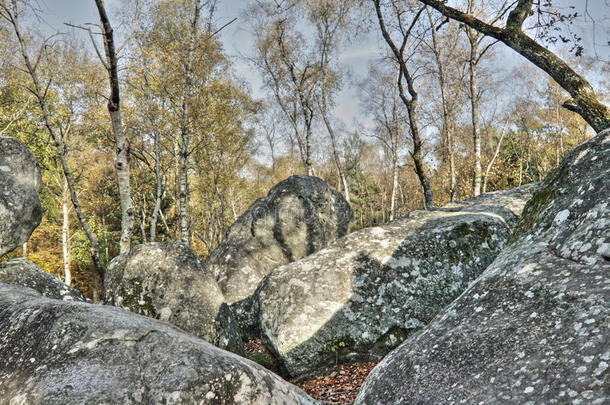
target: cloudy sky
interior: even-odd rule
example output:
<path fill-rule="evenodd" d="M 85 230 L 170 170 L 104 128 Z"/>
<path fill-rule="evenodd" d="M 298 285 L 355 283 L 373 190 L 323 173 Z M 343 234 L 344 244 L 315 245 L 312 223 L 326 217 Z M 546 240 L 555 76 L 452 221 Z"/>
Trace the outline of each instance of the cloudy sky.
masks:
<path fill-rule="evenodd" d="M 253 95 L 258 98 L 263 95 L 260 77 L 254 69 L 248 65 L 244 57 L 251 54 L 253 47 L 252 40 L 246 24 L 241 17 L 242 12 L 249 0 L 218 0 L 217 25 L 220 26 L 234 18 L 239 19 L 220 33 L 227 54 L 233 59 L 236 73 L 249 83 Z M 584 5 L 588 4 L 587 12 L 574 27 L 575 32 L 581 33 L 585 47 L 589 51 L 594 49 L 603 60 L 610 63 L 610 48 L 608 44 L 610 37 L 610 0 L 555 0 L 556 6 L 565 8 L 573 6 L 582 14 L 585 10 Z M 45 16 L 41 29 L 50 32 L 66 29 L 64 22 L 79 24 L 98 21 L 93 0 L 38 0 Z M 355 81 L 366 76 L 369 64 L 373 63 L 385 49 L 378 34 L 374 32 L 357 41 L 343 50 L 340 59 L 342 64 L 349 69 Z M 360 114 L 357 85 L 347 86 L 338 99 L 335 115 L 349 126 Z M 505 47 L 501 47 L 500 58 L 504 67 L 513 65 L 521 58 Z M 106 0 L 110 14 L 121 5 L 121 0 Z"/>

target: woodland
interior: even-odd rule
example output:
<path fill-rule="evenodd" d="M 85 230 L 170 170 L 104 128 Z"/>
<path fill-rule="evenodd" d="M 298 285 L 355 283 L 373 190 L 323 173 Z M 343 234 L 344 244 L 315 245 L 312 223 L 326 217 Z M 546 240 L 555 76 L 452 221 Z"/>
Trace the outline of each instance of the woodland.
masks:
<path fill-rule="evenodd" d="M 67 22 L 52 34 L 42 27 L 53 1 L 0 0 L 0 134 L 24 141 L 39 161 L 45 186 L 41 196 L 44 212 L 43 222 L 24 246 L 2 259 L 23 256 L 93 298 L 110 259 L 143 242 L 181 240 L 203 258 L 218 246 L 230 225 L 277 182 L 295 174 L 317 175 L 343 194 L 354 210 L 352 230 L 386 223 L 417 209 L 429 209 L 484 193 L 541 181 L 572 149 L 609 126 L 610 70 L 605 43 L 591 45 L 575 27 L 596 23 L 585 2 L 538 0 L 462 0 L 451 2 L 428 0 L 251 0 L 232 18 L 217 18 L 218 0 L 133 0 L 118 2 L 90 1 L 100 20 Z M 378 48 L 365 76 L 355 74 L 341 55 L 368 37 L 377 38 Z M 238 57 L 228 55 L 221 39 L 228 28 L 237 25 L 250 34 L 253 46 Z M 357 94 L 359 119 L 347 123 L 339 114 L 346 88 Z M 258 94 L 235 67 L 238 63 L 259 74 L 262 85 Z"/>
<path fill-rule="evenodd" d="M 607 403 L 610 248 L 610 32 L 608 0 L 0 0 L 0 404 L 50 404 L 81 403 L 316 404 Z"/>

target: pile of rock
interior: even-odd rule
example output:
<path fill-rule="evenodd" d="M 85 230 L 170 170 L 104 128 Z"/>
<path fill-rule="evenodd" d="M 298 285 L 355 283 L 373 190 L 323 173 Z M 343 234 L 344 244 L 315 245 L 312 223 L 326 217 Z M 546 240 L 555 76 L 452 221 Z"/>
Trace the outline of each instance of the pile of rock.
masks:
<path fill-rule="evenodd" d="M 360 230 L 332 243 L 326 248 L 301 260 L 276 269 L 262 283 L 255 296 L 254 312 L 258 318 L 263 339 L 290 375 L 303 375 L 339 361 L 380 359 L 412 333 L 427 324 L 459 295 L 491 263 L 508 241 L 525 203 L 531 196 L 531 185 L 506 192 L 492 193 L 438 210 L 413 212 L 406 217 L 381 226 Z"/>
<path fill-rule="evenodd" d="M 471 286 L 434 321 L 389 355 L 369 376 L 357 400 L 356 404 L 427 403 L 459 404 L 530 403 L 609 404 L 608 377 L 610 373 L 610 355 L 608 342 L 610 251 L 610 130 L 573 150 L 553 174 L 548 177 L 527 205 L 513 241 Z"/>
<path fill-rule="evenodd" d="M 220 349 L 165 322 L 144 317 L 116 307 L 90 304 L 76 291 L 66 286 L 23 258 L 0 263 L 0 403 L 23 403 L 65 404 L 70 403 L 106 403 L 139 404 L 143 403 L 204 404 L 313 404 L 317 403 L 297 388 L 256 364 Z M 179 244 L 148 244 L 136 248 L 130 254 L 114 259 L 108 282 L 110 299 L 125 305 L 132 303 L 138 312 L 177 323 L 211 339 L 220 337 L 215 317 L 225 319 L 222 315 L 224 298 L 214 279 L 206 276 L 199 261 L 190 250 Z M 41 211 L 37 193 L 40 188 L 40 180 L 35 161 L 24 146 L 16 140 L 0 137 L 0 253 L 4 254 L 25 242 L 40 220 Z M 138 276 L 151 271 L 138 283 Z M 144 293 L 150 289 L 155 295 Z"/>

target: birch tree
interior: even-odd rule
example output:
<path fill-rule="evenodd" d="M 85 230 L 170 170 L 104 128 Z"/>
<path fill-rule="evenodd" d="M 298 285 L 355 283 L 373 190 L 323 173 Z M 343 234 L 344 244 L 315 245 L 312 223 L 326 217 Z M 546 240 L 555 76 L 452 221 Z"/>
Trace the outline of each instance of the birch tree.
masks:
<path fill-rule="evenodd" d="M 506 21 L 503 27 L 495 25 L 500 20 L 488 22 L 456 7 L 448 6 L 444 0 L 417 0 L 422 4 L 432 7 L 446 17 L 464 24 L 482 34 L 498 40 L 518 53 L 549 75 L 572 97 L 563 103 L 563 107 L 579 114 L 597 133 L 610 127 L 610 109 L 600 101 L 592 86 L 583 76 L 579 74 L 559 56 L 543 46 L 525 32 L 524 25 L 527 19 L 535 13 L 539 16 L 544 14 L 544 3 L 533 0 L 519 0 L 512 2 L 507 14 Z"/>
<path fill-rule="evenodd" d="M 375 10 L 378 23 L 383 37 L 389 48 L 393 61 L 397 65 L 398 73 L 397 85 L 400 97 L 408 113 L 409 130 L 411 135 L 413 147 L 411 154 L 414 164 L 416 173 L 420 181 L 424 197 L 424 205 L 426 209 L 434 209 L 433 192 L 430 180 L 429 170 L 425 161 L 423 138 L 420 129 L 418 110 L 419 95 L 416 89 L 414 74 L 409 66 L 408 61 L 411 51 L 408 47 L 418 46 L 420 39 L 415 37 L 414 31 L 425 8 L 421 7 L 414 10 L 404 8 L 400 1 L 392 0 L 388 2 L 388 10 L 392 17 L 393 24 L 392 28 L 387 24 L 382 5 L 382 0 L 372 0 Z M 397 41 L 393 38 L 392 33 L 397 37 Z"/>
<path fill-rule="evenodd" d="M 320 72 L 318 97 L 317 102 L 322 120 L 331 140 L 332 156 L 339 175 L 345 199 L 350 202 L 349 184 L 340 155 L 336 127 L 333 123 L 330 113 L 334 103 L 335 94 L 340 88 L 340 76 L 337 64 L 339 47 L 342 43 L 343 31 L 349 26 L 349 16 L 352 4 L 350 0 L 307 0 L 305 4 L 308 17 L 315 27 L 315 43 L 313 54 L 317 61 Z"/>
<path fill-rule="evenodd" d="M 111 117 L 112 129 L 115 138 L 116 150 L 115 166 L 119 191 L 119 197 L 121 209 L 121 224 L 120 253 L 124 254 L 130 252 L 131 240 L 135 219 L 131 191 L 129 152 L 129 142 L 124 130 L 120 104 L 120 85 L 118 75 L 118 57 L 115 50 L 114 33 L 105 8 L 103 0 L 95 0 L 100 19 L 105 53 L 105 58 L 97 51 L 108 74 L 110 90 L 107 107 Z"/>
<path fill-rule="evenodd" d="M 96 293 L 101 292 L 105 271 L 100 259 L 100 247 L 98 239 L 91 227 L 88 220 L 83 211 L 78 194 L 73 174 L 68 161 L 68 146 L 65 141 L 70 128 L 68 124 L 55 123 L 52 118 L 52 113 L 47 98 L 49 88 L 53 81 L 53 77 L 49 77 L 43 80 L 39 72 L 41 64 L 45 57 L 45 53 L 48 49 L 48 45 L 45 40 L 38 48 L 34 56 L 30 56 L 28 40 L 21 27 L 20 20 L 24 10 L 19 6 L 18 0 L 1 0 L 0 5 L 0 16 L 11 25 L 19 46 L 24 68 L 32 82 L 27 88 L 34 96 L 42 115 L 43 124 L 56 149 L 69 190 L 72 203 L 80 223 L 91 245 L 91 254 L 97 277 Z M 100 298 L 96 295 L 96 299 Z"/>
<path fill-rule="evenodd" d="M 459 32 L 453 24 L 446 24 L 433 16 L 430 10 L 427 10 L 428 23 L 431 28 L 429 37 L 423 43 L 422 52 L 429 55 L 434 64 L 433 72 L 436 77 L 438 86 L 441 115 L 441 122 L 439 126 L 443 148 L 441 152 L 441 158 L 448 164 L 449 178 L 448 196 L 450 201 L 454 201 L 457 195 L 456 142 L 455 138 L 456 124 L 460 110 L 463 77 L 460 57 L 462 50 L 459 45 Z"/>
<path fill-rule="evenodd" d="M 382 146 L 386 160 L 390 166 L 390 204 L 389 221 L 396 219 L 398 206 L 399 174 L 401 163 L 401 156 L 408 143 L 407 135 L 408 129 L 405 124 L 408 120 L 404 114 L 395 79 L 396 73 L 380 67 L 370 67 L 369 72 L 369 78 L 365 86 L 365 104 L 366 110 L 372 113 L 374 124 L 372 137 L 378 140 Z"/>
<path fill-rule="evenodd" d="M 293 130 L 293 137 L 296 141 L 302 163 L 307 174 L 314 175 L 313 158 L 313 137 L 314 121 L 317 115 L 316 98 L 317 86 L 320 73 L 318 64 L 307 55 L 304 36 L 294 30 L 295 23 L 293 14 L 261 9 L 260 13 L 253 17 L 256 42 L 256 55 L 252 60 L 262 73 L 265 84 L 271 91 L 276 102 L 280 107 L 285 117 Z"/>

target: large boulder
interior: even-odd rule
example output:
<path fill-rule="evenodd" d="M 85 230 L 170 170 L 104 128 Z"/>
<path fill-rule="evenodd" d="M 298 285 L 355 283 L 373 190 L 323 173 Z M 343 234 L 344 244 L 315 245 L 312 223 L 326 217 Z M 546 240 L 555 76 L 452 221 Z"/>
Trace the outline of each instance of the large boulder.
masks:
<path fill-rule="evenodd" d="M 156 243 L 148 243 L 136 246 L 128 253 L 114 258 L 109 265 L 105 279 L 105 302 L 142 315 L 167 321 L 215 345 L 236 352 L 241 352 L 241 340 L 237 325 L 216 281 L 212 276 L 204 271 L 200 260 L 194 252 L 182 243 L 175 242 L 170 244 Z"/>
<path fill-rule="evenodd" d="M 609 380 L 610 364 L 609 340 L 610 298 L 610 130 L 573 150 L 553 174 L 548 177 L 526 207 L 514 240 L 472 286 L 432 323 L 389 355 L 368 377 L 356 403 L 369 405 L 401 403 L 484 404 L 510 403 L 519 404 L 610 404 Z"/>
<path fill-rule="evenodd" d="M 42 209 L 38 194 L 42 187 L 41 177 L 35 158 L 23 143 L 13 138 L 5 137 L 0 137 L 0 256 L 4 255 L 27 241 L 35 228 L 39 225 L 42 218 Z"/>
<path fill-rule="evenodd" d="M 506 192 L 493 193 L 433 211 L 417 211 L 386 225 L 360 230 L 334 242 L 326 248 L 306 258 L 274 270 L 262 283 L 255 296 L 255 310 L 259 315 L 261 332 L 264 340 L 290 374 L 299 375 L 313 371 L 321 366 L 348 359 L 380 359 L 409 335 L 428 323 L 453 300 L 488 266 L 507 243 L 525 203 L 531 196 L 530 185 Z"/>
<path fill-rule="evenodd" d="M 260 281 L 275 268 L 307 256 L 323 248 L 335 239 L 347 234 L 352 216 L 352 209 L 340 193 L 330 188 L 325 182 L 318 178 L 304 175 L 290 177 L 274 186 L 269 192 L 267 197 L 258 199 L 231 227 L 221 245 L 211 253 L 206 262 L 207 269 L 218 281 L 228 303 L 234 305 L 235 312 L 243 325 L 251 323 L 249 298 L 256 289 Z"/>
<path fill-rule="evenodd" d="M 16 285 L 32 288 L 47 298 L 58 299 L 68 301 L 87 301 L 80 291 L 68 286 L 56 277 L 42 270 L 38 266 L 26 259 L 21 258 L 0 262 L 0 283 Z"/>
<path fill-rule="evenodd" d="M 298 389 L 254 363 L 217 348 L 166 323 L 143 317 L 115 307 L 47 299 L 28 288 L 0 284 L 0 403 L 7 404 L 236 404 L 314 404 L 315 402 Z"/>

